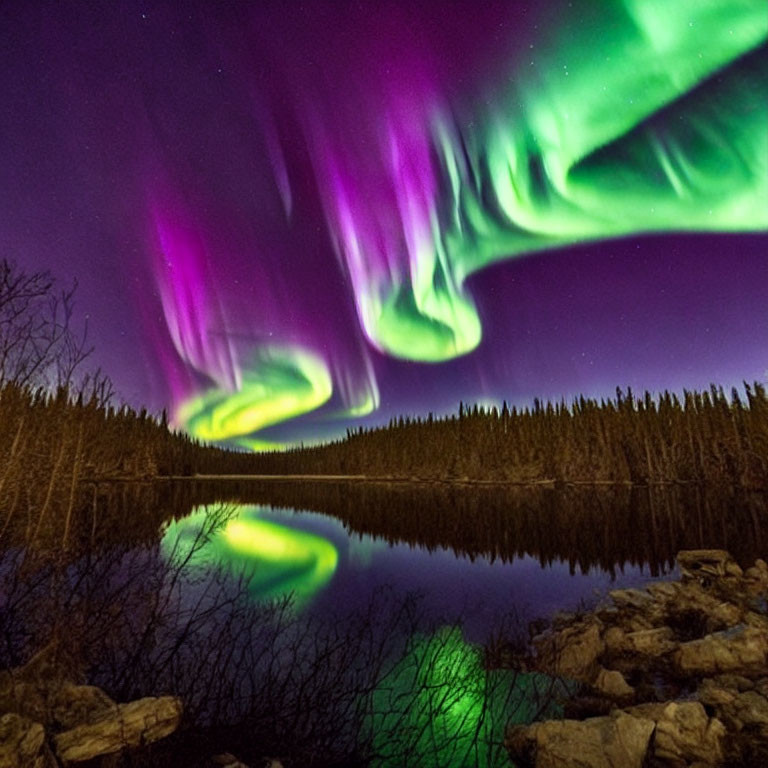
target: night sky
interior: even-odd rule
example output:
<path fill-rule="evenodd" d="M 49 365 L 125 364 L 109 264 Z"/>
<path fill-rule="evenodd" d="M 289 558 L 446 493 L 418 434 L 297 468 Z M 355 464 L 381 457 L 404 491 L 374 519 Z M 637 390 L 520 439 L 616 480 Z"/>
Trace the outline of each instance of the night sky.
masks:
<path fill-rule="evenodd" d="M 203 438 L 256 448 L 338 435 L 348 426 L 386 422 L 393 414 L 454 411 L 459 402 L 530 404 L 534 397 L 612 396 L 617 386 L 655 392 L 768 379 L 768 10 L 764 0 L 578 0 L 528 4 L 524 2 L 43 2 L 12 0 L 0 7 L 0 253 L 27 269 L 49 269 L 64 282 L 76 279 L 78 312 L 88 318 L 95 363 L 108 373 L 126 402 L 168 409 L 174 423 Z"/>

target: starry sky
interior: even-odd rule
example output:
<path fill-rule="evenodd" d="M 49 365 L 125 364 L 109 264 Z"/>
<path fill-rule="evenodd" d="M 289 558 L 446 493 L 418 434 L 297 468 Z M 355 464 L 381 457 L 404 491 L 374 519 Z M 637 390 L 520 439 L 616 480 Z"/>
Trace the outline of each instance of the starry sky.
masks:
<path fill-rule="evenodd" d="M 202 438 L 255 449 L 334 437 L 351 425 L 384 423 L 394 414 L 454 411 L 459 402 L 530 404 L 534 397 L 611 396 L 617 386 L 655 391 L 768 379 L 768 11 L 763 0 L 560 0 L 549 2 L 127 2 L 94 3 L 9 0 L 0 7 L 0 253 L 28 269 L 49 269 L 64 281 L 78 280 L 77 308 L 88 320 L 94 356 L 128 403 L 168 409 L 174 423 Z"/>

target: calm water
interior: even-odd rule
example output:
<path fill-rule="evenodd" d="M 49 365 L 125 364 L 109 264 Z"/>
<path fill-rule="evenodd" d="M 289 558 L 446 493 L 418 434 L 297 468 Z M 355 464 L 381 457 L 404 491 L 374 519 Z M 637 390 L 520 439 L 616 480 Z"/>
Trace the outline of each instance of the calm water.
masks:
<path fill-rule="evenodd" d="M 417 593 L 427 614 L 451 620 L 462 617 L 467 640 L 483 643 L 502 617 L 513 611 L 522 623 L 595 602 L 613 588 L 638 585 L 670 574 L 671 568 L 652 574 L 649 565 L 626 565 L 611 572 L 595 566 L 583 569 L 560 560 L 544 563 L 530 555 L 522 555 L 510 561 L 483 555 L 470 556 L 440 546 L 430 549 L 423 545 L 391 542 L 366 534 L 352 532 L 339 520 L 315 512 L 280 509 L 271 506 L 239 504 L 228 506 L 227 518 L 206 542 L 199 542 L 190 569 L 214 569 L 233 575 L 244 574 L 250 581 L 249 595 L 256 600 L 293 594 L 299 610 L 323 616 L 366 607 L 382 587 L 391 588 L 396 594 Z M 191 515 L 169 525 L 163 534 L 164 553 L 184 553 L 205 526 L 208 509 L 216 513 L 221 507 L 215 504 L 195 510 Z"/>

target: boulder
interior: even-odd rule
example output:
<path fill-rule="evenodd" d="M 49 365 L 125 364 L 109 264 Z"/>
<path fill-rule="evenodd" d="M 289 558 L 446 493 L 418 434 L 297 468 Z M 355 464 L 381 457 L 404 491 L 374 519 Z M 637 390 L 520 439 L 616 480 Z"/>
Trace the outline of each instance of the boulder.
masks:
<path fill-rule="evenodd" d="M 622 710 L 627 714 L 636 717 L 653 720 L 655 722 L 662 718 L 663 712 L 667 705 L 667 702 L 648 702 L 635 705 Z"/>
<path fill-rule="evenodd" d="M 674 639 L 674 632 L 668 627 L 661 627 L 628 633 L 625 638 L 624 650 L 640 656 L 653 657 L 660 657 L 674 650 L 679 645 Z"/>
<path fill-rule="evenodd" d="M 755 725 L 763 728 L 768 725 L 768 699 L 755 690 L 739 693 L 734 704 L 734 709 L 739 720 L 747 726 Z"/>
<path fill-rule="evenodd" d="M 52 693 L 49 700 L 51 712 L 50 719 L 56 726 L 62 729 L 69 729 L 98 720 L 107 714 L 116 711 L 116 704 L 100 689 L 94 686 L 66 683 Z"/>
<path fill-rule="evenodd" d="M 682 580 L 707 581 L 714 578 L 721 578 L 727 576 L 742 577 L 742 570 L 727 551 L 714 549 L 708 550 L 685 550 L 678 553 L 676 560 L 681 572 Z"/>
<path fill-rule="evenodd" d="M 55 768 L 56 764 L 45 742 L 45 733 L 43 725 L 39 723 L 14 713 L 6 713 L 0 717 L 0 768 Z"/>
<path fill-rule="evenodd" d="M 757 582 L 760 587 L 768 581 L 768 574 L 757 567 L 753 566 L 746 569 L 745 574 L 744 573 L 746 579 L 753 582 Z"/>
<path fill-rule="evenodd" d="M 601 667 L 591 685 L 597 691 L 601 694 L 615 701 L 625 701 L 633 698 L 635 691 L 627 682 L 621 672 L 614 670 L 608 670 Z"/>
<path fill-rule="evenodd" d="M 716 679 L 704 679 L 698 689 L 697 694 L 699 701 L 708 706 L 715 708 L 720 712 L 732 705 L 735 701 L 739 693 L 738 689 L 733 686 L 721 683 Z"/>
<path fill-rule="evenodd" d="M 47 707 L 45 693 L 38 685 L 22 679 L 12 671 L 3 671 L 0 675 L 0 712 L 10 712 L 35 721 L 44 723 L 47 715 Z"/>
<path fill-rule="evenodd" d="M 530 765 L 536 768 L 623 768 L 642 768 L 649 743 L 654 730 L 653 720 L 633 717 L 620 712 L 614 715 L 583 720 L 546 721 L 528 726 L 513 726 L 507 729 L 505 744 L 512 760 L 521 765 Z"/>
<path fill-rule="evenodd" d="M 90 723 L 77 726 L 54 736 L 55 752 L 62 762 L 81 762 L 99 756 L 118 752 L 123 749 L 141 746 L 158 740 L 173 733 L 179 725 L 182 709 L 179 698 L 169 697 L 145 698 L 125 704 L 116 705 L 100 718 Z"/>
<path fill-rule="evenodd" d="M 655 759 L 675 768 L 685 768 L 690 762 L 701 761 L 714 766 L 723 761 L 723 742 L 726 730 L 722 722 L 716 718 L 709 718 L 700 702 L 667 703 L 656 725 L 653 743 L 653 751 Z"/>
<path fill-rule="evenodd" d="M 598 624 L 590 622 L 570 627 L 554 634 L 542 636 L 537 644 L 537 663 L 550 673 L 585 682 L 592 681 L 596 670 L 598 657 L 604 652 L 605 647 Z"/>
<path fill-rule="evenodd" d="M 621 627 L 615 626 L 611 626 L 603 635 L 603 639 L 607 653 L 614 655 L 619 654 L 625 651 L 627 646 L 626 639 L 626 633 Z"/>
<path fill-rule="evenodd" d="M 768 617 L 764 614 L 753 611 L 748 611 L 744 617 L 744 623 L 757 629 L 768 630 Z"/>
<path fill-rule="evenodd" d="M 670 601 L 667 606 L 667 614 L 672 619 L 689 614 L 697 614 L 704 619 L 711 631 L 736 625 L 743 620 L 744 608 L 736 602 L 723 600 L 713 594 L 697 582 L 691 581 L 684 584 L 682 589 L 675 595 L 674 601 Z"/>
<path fill-rule="evenodd" d="M 643 610 L 648 609 L 653 600 L 652 596 L 646 591 L 637 589 L 629 588 L 629 589 L 615 590 L 609 591 L 609 596 L 617 608 L 624 610 L 628 609 Z"/>
<path fill-rule="evenodd" d="M 731 680 L 729 675 L 718 678 L 704 680 L 698 689 L 698 698 L 704 704 L 713 708 L 718 716 L 731 731 L 741 731 L 746 727 L 752 732 L 768 731 L 768 691 L 763 691 L 761 687 L 746 687 L 743 683 L 739 686 L 739 677 Z"/>
<path fill-rule="evenodd" d="M 724 672 L 742 672 L 765 669 L 768 650 L 768 631 L 746 626 L 740 625 L 732 629 L 710 634 L 700 639 L 680 644 L 673 657 L 673 662 L 678 672 L 683 675 L 701 675 L 710 676 Z"/>
<path fill-rule="evenodd" d="M 684 586 L 679 582 L 655 582 L 648 585 L 646 589 L 654 598 L 655 600 L 667 602 L 674 601 L 682 590 Z"/>

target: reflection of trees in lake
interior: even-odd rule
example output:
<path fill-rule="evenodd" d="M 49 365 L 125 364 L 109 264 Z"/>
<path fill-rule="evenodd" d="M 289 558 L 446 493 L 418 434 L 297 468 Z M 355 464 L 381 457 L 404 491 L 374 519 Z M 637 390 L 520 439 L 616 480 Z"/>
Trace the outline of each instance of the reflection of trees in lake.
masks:
<path fill-rule="evenodd" d="M 72 555 L 87 548 L 157 541 L 163 521 L 186 516 L 199 506 L 224 501 L 242 504 L 257 504 L 320 512 L 340 519 L 351 532 L 375 536 L 393 542 L 410 542 L 430 549 L 442 547 L 470 557 L 481 556 L 510 560 L 523 555 L 535 556 L 544 564 L 560 559 L 583 569 L 595 566 L 611 571 L 625 564 L 648 564 L 654 574 L 673 563 L 676 552 L 684 548 L 719 547 L 729 549 L 740 562 L 747 564 L 764 555 L 768 540 L 768 500 L 765 493 L 704 486 L 660 488 L 637 487 L 513 488 L 385 483 L 262 481 L 187 481 L 175 483 L 103 484 L 83 487 L 77 497 L 71 523 Z M 56 550 L 64 520 L 51 520 L 38 545 Z"/>
<path fill-rule="evenodd" d="M 501 489 L 488 487 L 411 486 L 406 484 L 314 483 L 281 482 L 225 485 L 200 482 L 188 491 L 194 496 L 313 510 L 337 517 L 353 532 L 373 535 L 393 542 L 404 541 L 431 548 L 444 547 L 463 555 L 510 559 L 524 555 L 536 556 L 543 564 L 561 559 L 583 569 L 595 566 L 611 571 L 625 564 L 648 564 L 655 575 L 661 568 L 672 565 L 677 552 L 684 548 L 717 547 L 727 548 L 744 564 L 764 555 L 768 537 L 768 511 L 765 494 L 704 487 L 646 488 Z"/>

